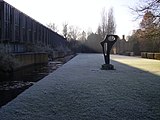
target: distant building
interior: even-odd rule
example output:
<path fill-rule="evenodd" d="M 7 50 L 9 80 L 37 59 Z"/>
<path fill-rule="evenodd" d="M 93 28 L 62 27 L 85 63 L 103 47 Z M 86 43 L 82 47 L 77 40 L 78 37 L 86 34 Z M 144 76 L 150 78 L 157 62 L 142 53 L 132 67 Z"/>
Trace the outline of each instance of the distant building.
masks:
<path fill-rule="evenodd" d="M 125 54 L 127 50 L 126 46 L 127 42 L 126 43 L 125 35 L 123 35 L 121 40 L 120 38 L 115 44 L 113 47 L 113 53 L 116 54 Z"/>

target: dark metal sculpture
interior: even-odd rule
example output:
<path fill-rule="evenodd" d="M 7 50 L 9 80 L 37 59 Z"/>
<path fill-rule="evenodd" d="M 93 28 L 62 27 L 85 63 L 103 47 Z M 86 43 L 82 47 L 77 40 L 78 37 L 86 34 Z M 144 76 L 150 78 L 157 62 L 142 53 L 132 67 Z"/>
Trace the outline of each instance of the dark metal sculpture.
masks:
<path fill-rule="evenodd" d="M 112 48 L 112 47 L 115 43 L 119 37 L 117 36 L 119 35 L 107 35 L 104 40 L 104 41 L 101 42 L 102 47 L 103 51 L 104 58 L 105 62 L 105 64 L 103 64 L 101 69 L 104 70 L 114 70 L 114 66 L 111 64 L 110 63 L 110 52 Z"/>

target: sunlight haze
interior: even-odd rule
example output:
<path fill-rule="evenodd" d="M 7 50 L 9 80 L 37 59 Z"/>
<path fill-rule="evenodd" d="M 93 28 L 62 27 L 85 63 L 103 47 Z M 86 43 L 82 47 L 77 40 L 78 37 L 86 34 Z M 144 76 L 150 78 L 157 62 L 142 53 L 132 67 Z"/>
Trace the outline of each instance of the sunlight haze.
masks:
<path fill-rule="evenodd" d="M 13 6 L 31 17 L 36 20 L 45 25 L 51 23 L 55 23 L 58 28 L 60 34 L 62 30 L 62 24 L 66 22 L 70 25 L 76 26 L 85 31 L 91 30 L 95 33 L 98 27 L 98 26 L 101 22 L 101 17 L 102 9 L 104 8 L 109 11 L 109 8 L 113 7 L 114 11 L 114 15 L 116 23 L 116 32 L 119 36 L 131 34 L 132 30 L 136 29 L 138 26 L 138 22 L 134 21 L 134 17 L 129 8 L 130 7 L 134 7 L 135 4 L 137 0 L 129 0 L 131 1 L 125 0 L 75 0 L 4 0 Z"/>

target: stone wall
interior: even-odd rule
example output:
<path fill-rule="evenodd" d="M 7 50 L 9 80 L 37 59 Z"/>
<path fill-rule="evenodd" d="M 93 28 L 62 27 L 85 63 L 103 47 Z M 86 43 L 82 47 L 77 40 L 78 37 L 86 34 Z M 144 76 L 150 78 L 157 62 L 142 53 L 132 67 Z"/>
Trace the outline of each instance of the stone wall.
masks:
<path fill-rule="evenodd" d="M 21 67 L 28 66 L 33 64 L 37 64 L 46 63 L 48 62 L 48 54 L 46 53 L 20 53 L 12 55 L 20 62 L 20 66 L 19 64 L 18 68 Z"/>
<path fill-rule="evenodd" d="M 144 58 L 153 59 L 160 60 L 160 53 L 153 53 L 145 52 L 141 52 L 141 57 Z"/>

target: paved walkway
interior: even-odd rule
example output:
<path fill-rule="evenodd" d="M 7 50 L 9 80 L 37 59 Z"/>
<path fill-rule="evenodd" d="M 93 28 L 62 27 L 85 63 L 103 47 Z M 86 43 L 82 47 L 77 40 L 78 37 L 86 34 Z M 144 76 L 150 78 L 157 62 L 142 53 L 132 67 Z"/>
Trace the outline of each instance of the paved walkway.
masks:
<path fill-rule="evenodd" d="M 112 61 L 112 63 L 116 69 L 111 71 L 99 70 L 103 62 L 103 56 L 100 54 L 80 54 L 74 58 L 52 73 L 31 87 L 21 94 L 15 99 L 0 109 L 0 120 L 111 120 L 159 120 L 160 118 L 160 70 L 156 70 L 156 74 L 151 74 L 149 70 L 147 70 L 148 72 L 143 71 L 143 70 L 131 67 L 129 63 L 126 62 L 118 63 L 131 58 L 129 57 L 113 56 L 111 58 L 120 62 Z M 145 59 L 137 58 L 132 58 L 134 63 L 134 59 L 140 61 Z M 155 61 L 159 64 L 160 64 L 160 61 Z M 138 61 L 137 64 L 141 64 Z"/>

